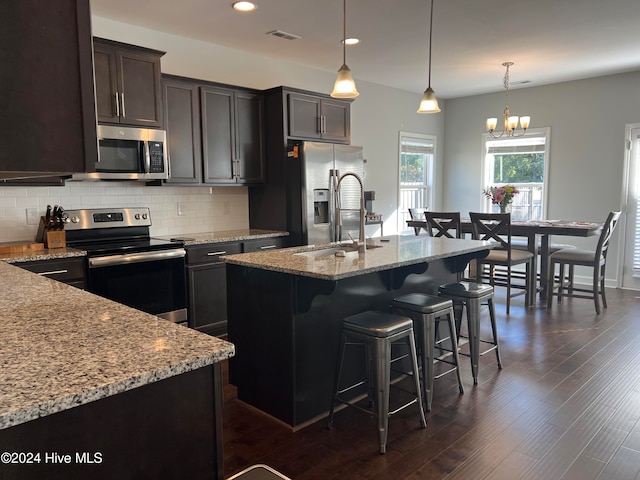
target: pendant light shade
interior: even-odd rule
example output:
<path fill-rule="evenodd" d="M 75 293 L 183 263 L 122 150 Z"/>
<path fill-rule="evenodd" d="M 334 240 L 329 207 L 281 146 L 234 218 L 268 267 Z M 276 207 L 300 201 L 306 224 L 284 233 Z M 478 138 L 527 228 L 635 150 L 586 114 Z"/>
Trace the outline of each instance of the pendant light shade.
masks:
<path fill-rule="evenodd" d="M 346 0 L 343 0 L 343 37 L 342 41 L 343 49 L 343 63 L 338 71 L 338 75 L 332 92 L 330 97 L 339 98 L 356 98 L 359 94 L 350 70 L 346 63 Z"/>
<path fill-rule="evenodd" d="M 425 91 L 420 103 L 417 113 L 437 113 L 442 111 L 439 107 L 438 102 L 433 89 L 429 86 Z"/>
<path fill-rule="evenodd" d="M 418 108 L 417 113 L 425 114 L 432 113 L 437 113 L 441 111 L 439 107 L 438 102 L 433 89 L 431 87 L 431 61 L 432 39 L 433 8 L 433 0 L 431 0 L 429 30 L 429 46 L 428 69 L 428 86 L 424 93 Z"/>

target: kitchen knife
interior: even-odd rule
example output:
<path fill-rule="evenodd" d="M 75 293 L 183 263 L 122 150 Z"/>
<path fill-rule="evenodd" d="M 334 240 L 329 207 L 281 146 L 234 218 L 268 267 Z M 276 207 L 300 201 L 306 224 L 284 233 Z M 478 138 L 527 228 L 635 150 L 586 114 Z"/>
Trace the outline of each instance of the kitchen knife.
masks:
<path fill-rule="evenodd" d="M 63 207 L 59 205 L 58 212 L 58 228 L 62 230 L 63 229 L 64 229 L 65 218 L 68 218 L 68 216 L 64 211 Z"/>
<path fill-rule="evenodd" d="M 51 205 L 47 205 L 47 207 L 45 217 L 45 228 L 48 229 L 51 227 L 51 215 L 52 209 Z"/>
<path fill-rule="evenodd" d="M 58 229 L 59 227 L 59 207 L 58 205 L 54 205 L 52 215 L 52 228 L 54 229 Z"/>

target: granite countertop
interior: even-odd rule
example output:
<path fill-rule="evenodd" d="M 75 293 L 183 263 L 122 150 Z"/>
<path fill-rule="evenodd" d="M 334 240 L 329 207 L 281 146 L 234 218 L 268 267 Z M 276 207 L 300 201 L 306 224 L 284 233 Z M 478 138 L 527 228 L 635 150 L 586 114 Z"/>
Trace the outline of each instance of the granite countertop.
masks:
<path fill-rule="evenodd" d="M 234 355 L 234 344 L 184 327 L 5 263 L 0 262 L 0 362 L 2 373 L 0 377 L 0 429 L 12 426 L 222 361 Z"/>
<path fill-rule="evenodd" d="M 86 256 L 86 251 L 68 247 L 62 247 L 64 248 L 46 249 L 38 251 L 30 251 L 7 254 L 0 254 L 0 262 L 11 263 L 16 263 L 32 261 L 42 261 L 47 260 L 80 257 Z"/>
<path fill-rule="evenodd" d="M 254 229 L 240 229 L 238 230 L 231 230 L 214 232 L 187 234 L 179 234 L 167 236 L 155 237 L 170 240 L 184 241 L 185 246 L 227 242 L 286 236 L 288 236 L 289 232 Z"/>
<path fill-rule="evenodd" d="M 366 240 L 369 247 L 365 254 L 347 250 L 350 246 L 348 242 L 342 244 L 346 252 L 344 257 L 335 256 L 335 250 L 341 248 L 341 244 L 335 243 L 323 245 L 313 245 L 260 252 L 231 255 L 220 257 L 226 263 L 328 280 L 336 280 L 408 265 L 432 261 L 443 258 L 490 249 L 496 245 L 484 241 L 460 239 L 438 238 L 423 236 L 393 236 Z"/>

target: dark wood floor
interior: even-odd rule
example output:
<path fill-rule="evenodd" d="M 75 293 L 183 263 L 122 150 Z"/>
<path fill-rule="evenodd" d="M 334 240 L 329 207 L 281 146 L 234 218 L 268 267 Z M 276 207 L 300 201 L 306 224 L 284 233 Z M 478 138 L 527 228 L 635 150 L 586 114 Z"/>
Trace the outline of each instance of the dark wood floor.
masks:
<path fill-rule="evenodd" d="M 503 305 L 498 307 L 499 334 L 504 368 L 498 371 L 493 353 L 482 357 L 478 386 L 473 385 L 468 359 L 463 357 L 464 395 L 458 395 L 454 375 L 436 381 L 433 407 L 427 418 L 427 429 L 420 429 L 415 409 L 407 409 L 390 420 L 387 454 L 379 454 L 374 420 L 356 409 L 346 409 L 337 413 L 333 429 L 327 429 L 325 420 L 295 432 L 237 400 L 234 387 L 225 382 L 224 429 L 225 476 L 229 476 L 253 464 L 267 464 L 293 479 L 442 479 L 541 480 L 640 479 L 640 292 L 608 290 L 609 308 L 597 316 L 590 300 L 570 299 L 548 311 L 541 306 L 524 311 L 518 298 L 513 302 L 510 317 L 505 317 Z"/>

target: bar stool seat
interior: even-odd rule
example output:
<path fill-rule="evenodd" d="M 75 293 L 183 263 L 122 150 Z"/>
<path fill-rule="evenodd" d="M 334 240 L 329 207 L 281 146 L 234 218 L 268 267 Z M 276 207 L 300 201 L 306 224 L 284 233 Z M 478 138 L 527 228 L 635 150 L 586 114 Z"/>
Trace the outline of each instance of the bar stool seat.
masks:
<path fill-rule="evenodd" d="M 422 373 L 423 396 L 425 401 L 427 411 L 431 410 L 434 380 L 452 372 L 456 372 L 460 394 L 464 393 L 459 366 L 458 341 L 453 308 L 453 303 L 450 299 L 419 293 L 413 293 L 394 298 L 392 305 L 395 312 L 407 316 L 413 320 L 417 341 L 418 356 Z M 447 363 L 453 367 L 435 376 L 434 371 L 434 363 Z M 448 336 L 438 339 L 439 325 L 442 320 L 448 327 Z M 447 354 L 435 355 L 436 348 Z M 450 342 L 451 348 L 445 348 L 446 341 Z"/>
<path fill-rule="evenodd" d="M 439 286 L 439 296 L 452 300 L 456 319 L 456 328 L 460 331 L 463 308 L 466 308 L 469 339 L 469 358 L 470 356 L 474 384 L 478 384 L 479 357 L 495 349 L 498 368 L 503 369 L 500 355 L 498 337 L 493 300 L 493 286 L 485 284 L 461 281 Z M 480 339 L 481 306 L 484 302 L 488 305 L 492 334 L 492 340 Z M 480 353 L 480 343 L 492 345 Z"/>
<path fill-rule="evenodd" d="M 329 428 L 333 425 L 334 408 L 337 401 L 374 415 L 377 419 L 380 448 L 380 453 L 386 452 L 389 417 L 414 403 L 418 405 L 421 427 L 426 427 L 418 372 L 417 355 L 414 338 L 413 321 L 406 317 L 378 311 L 366 311 L 355 315 L 347 317 L 343 320 L 341 338 L 334 380 L 334 393 L 329 414 Z M 411 363 L 411 371 L 406 373 L 414 378 L 415 395 L 413 399 L 390 412 L 391 363 L 407 358 L 407 354 L 392 358 L 392 345 L 401 343 L 410 347 L 408 356 Z M 367 374 L 365 379 L 347 387 L 340 389 L 340 380 L 346 348 L 355 344 L 366 345 L 366 367 Z M 366 383 L 368 396 L 373 403 L 373 411 L 359 407 L 353 399 L 344 399 L 342 395 Z"/>

